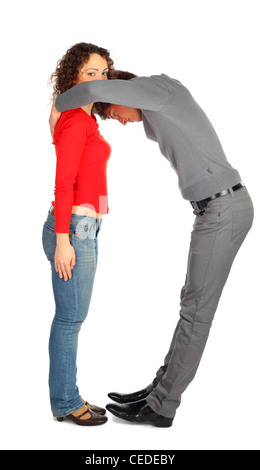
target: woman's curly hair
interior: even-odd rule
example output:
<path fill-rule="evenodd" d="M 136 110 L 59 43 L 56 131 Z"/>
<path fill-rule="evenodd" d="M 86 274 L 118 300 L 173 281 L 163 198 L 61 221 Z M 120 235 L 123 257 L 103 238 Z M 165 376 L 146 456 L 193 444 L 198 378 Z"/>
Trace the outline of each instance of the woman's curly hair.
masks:
<path fill-rule="evenodd" d="M 54 99 L 60 94 L 66 91 L 75 85 L 76 85 L 78 74 L 80 69 L 89 58 L 90 54 L 95 53 L 101 56 L 106 59 L 108 66 L 109 71 L 113 69 L 114 62 L 110 57 L 110 52 L 103 48 L 97 46 L 90 43 L 82 43 L 84 42 L 76 44 L 67 50 L 63 57 L 57 62 L 57 66 L 55 72 L 51 76 L 48 83 L 53 83 L 53 93 L 52 98 Z"/>

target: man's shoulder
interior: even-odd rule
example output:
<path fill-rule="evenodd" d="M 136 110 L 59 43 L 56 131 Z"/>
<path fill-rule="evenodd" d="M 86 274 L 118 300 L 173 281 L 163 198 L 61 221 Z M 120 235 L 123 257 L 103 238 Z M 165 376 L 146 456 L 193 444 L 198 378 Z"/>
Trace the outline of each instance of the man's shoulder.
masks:
<path fill-rule="evenodd" d="M 156 85 L 160 86 L 165 85 L 169 88 L 174 87 L 183 87 L 183 84 L 178 80 L 167 75 L 163 73 L 159 74 L 154 74 L 150 76 L 140 76 L 136 78 L 135 78 L 131 80 L 137 81 L 135 80 L 150 83 L 156 86 Z"/>

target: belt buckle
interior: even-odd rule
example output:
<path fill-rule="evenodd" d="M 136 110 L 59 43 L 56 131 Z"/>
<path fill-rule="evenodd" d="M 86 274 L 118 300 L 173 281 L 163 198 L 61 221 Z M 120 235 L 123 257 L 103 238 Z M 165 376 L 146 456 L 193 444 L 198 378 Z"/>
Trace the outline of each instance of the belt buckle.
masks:
<path fill-rule="evenodd" d="M 199 210 L 199 209 L 198 205 L 196 201 L 191 201 L 191 204 L 194 210 Z"/>
<path fill-rule="evenodd" d="M 204 215 L 206 207 L 207 207 L 207 201 L 202 201 L 204 202 L 203 207 L 200 207 L 199 202 L 203 202 L 201 201 L 197 202 L 195 201 L 191 201 L 191 204 L 194 210 L 198 212 L 198 214 L 196 215 L 200 216 Z"/>

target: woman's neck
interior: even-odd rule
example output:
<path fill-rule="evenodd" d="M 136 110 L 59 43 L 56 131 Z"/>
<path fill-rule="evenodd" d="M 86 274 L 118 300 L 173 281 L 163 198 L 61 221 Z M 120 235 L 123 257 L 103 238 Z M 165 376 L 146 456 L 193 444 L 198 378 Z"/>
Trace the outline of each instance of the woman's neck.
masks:
<path fill-rule="evenodd" d="M 88 104 L 90 105 L 83 106 L 82 108 L 87 114 L 91 116 L 91 115 L 93 104 Z"/>

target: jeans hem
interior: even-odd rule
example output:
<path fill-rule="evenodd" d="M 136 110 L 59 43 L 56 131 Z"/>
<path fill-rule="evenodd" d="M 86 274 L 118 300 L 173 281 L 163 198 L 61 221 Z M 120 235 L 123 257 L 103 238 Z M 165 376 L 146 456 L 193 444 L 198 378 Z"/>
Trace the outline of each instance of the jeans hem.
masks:
<path fill-rule="evenodd" d="M 53 413 L 53 417 L 56 418 L 65 417 L 76 411 L 77 411 L 84 406 L 84 402 L 82 401 L 81 400 L 81 404 L 66 412 L 59 414 L 57 414 Z"/>

